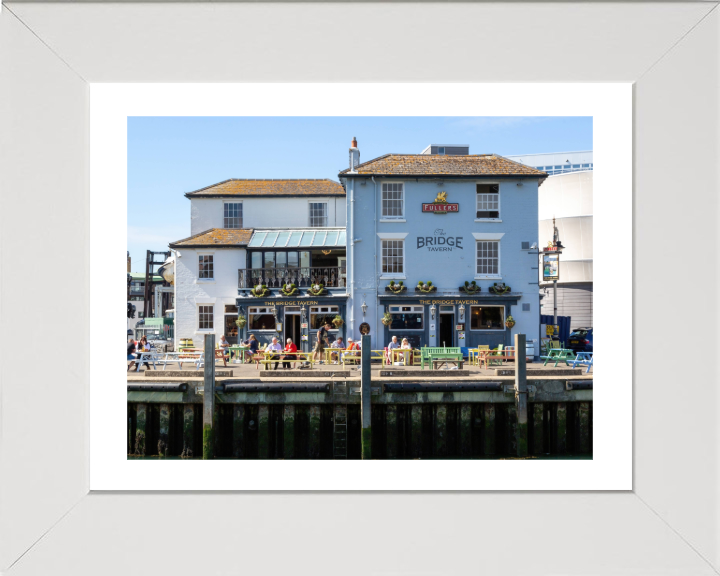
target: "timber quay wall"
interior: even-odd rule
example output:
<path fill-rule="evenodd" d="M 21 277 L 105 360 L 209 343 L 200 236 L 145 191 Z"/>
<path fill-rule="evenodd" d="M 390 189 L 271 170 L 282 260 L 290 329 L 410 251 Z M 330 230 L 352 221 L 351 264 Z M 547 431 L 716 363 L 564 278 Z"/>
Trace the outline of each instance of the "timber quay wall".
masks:
<path fill-rule="evenodd" d="M 151 382 L 129 382 L 127 395 L 128 455 L 201 458 L 210 441 L 213 457 L 232 459 L 303 459 L 362 458 L 363 438 L 361 379 L 274 380 L 270 381 L 215 380 L 212 408 L 212 437 L 203 437 L 203 411 L 207 406 L 202 380 L 171 378 L 161 380 L 153 378 Z M 525 438 L 518 422 L 518 404 L 512 378 L 500 377 L 487 380 L 445 379 L 432 382 L 398 378 L 373 380 L 370 385 L 370 442 L 373 459 L 501 458 L 518 456 L 518 442 L 527 443 L 526 454 L 532 457 L 559 456 L 592 456 L 592 379 L 551 377 L 527 379 L 527 426 Z"/>

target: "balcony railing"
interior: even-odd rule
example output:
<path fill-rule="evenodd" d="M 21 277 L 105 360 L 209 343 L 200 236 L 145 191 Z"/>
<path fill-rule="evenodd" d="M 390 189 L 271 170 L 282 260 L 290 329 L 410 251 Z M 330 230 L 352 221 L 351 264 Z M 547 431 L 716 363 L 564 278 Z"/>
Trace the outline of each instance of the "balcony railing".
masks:
<path fill-rule="evenodd" d="M 238 288 L 243 289 L 250 289 L 259 284 L 263 284 L 270 288 L 280 289 L 284 284 L 294 284 L 299 288 L 307 288 L 314 284 L 321 283 L 330 288 L 346 287 L 346 267 L 309 267 L 287 268 L 243 269 L 239 269 L 239 279 Z"/>

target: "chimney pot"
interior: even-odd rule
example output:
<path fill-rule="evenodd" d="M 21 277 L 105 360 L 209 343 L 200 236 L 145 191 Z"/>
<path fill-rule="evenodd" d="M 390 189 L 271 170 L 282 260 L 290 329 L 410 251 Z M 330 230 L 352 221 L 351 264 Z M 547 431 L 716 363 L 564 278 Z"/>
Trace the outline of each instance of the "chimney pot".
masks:
<path fill-rule="evenodd" d="M 353 137 L 353 139 L 351 143 L 351 147 L 353 148 L 357 148 L 357 142 L 356 137 Z"/>

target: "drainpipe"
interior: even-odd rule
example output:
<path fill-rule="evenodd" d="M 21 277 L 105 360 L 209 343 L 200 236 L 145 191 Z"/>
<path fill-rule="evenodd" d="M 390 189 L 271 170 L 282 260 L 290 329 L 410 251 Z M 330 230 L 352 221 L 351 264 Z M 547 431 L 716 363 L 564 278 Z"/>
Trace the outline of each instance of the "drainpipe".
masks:
<path fill-rule="evenodd" d="M 373 236 L 374 250 L 374 272 L 375 286 L 374 295 L 376 307 L 376 326 L 380 326 L 379 317 L 379 301 L 378 294 L 379 282 L 377 268 L 377 183 L 372 175 L 371 179 L 374 185 L 374 232 Z M 375 344 L 377 347 L 377 332 L 371 337 L 375 338 Z"/>
<path fill-rule="evenodd" d="M 351 305 L 350 310 L 349 333 L 354 333 L 354 248 L 355 241 L 354 236 L 354 189 L 355 181 L 354 177 L 349 179 L 350 187 L 350 221 L 348 222 L 350 245 L 349 273 L 350 281 L 350 301 Z"/>

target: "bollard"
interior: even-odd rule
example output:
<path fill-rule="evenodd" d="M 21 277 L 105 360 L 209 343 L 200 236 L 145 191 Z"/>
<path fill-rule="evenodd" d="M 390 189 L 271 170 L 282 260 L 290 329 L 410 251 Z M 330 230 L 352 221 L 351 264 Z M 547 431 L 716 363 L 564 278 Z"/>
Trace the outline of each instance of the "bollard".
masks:
<path fill-rule="evenodd" d="M 362 459 L 371 459 L 371 368 L 370 364 L 371 356 L 371 339 L 369 333 L 361 336 L 361 423 L 362 429 L 361 433 Z"/>
<path fill-rule="evenodd" d="M 204 338 L 204 382 L 203 405 L 203 459 L 212 459 L 214 456 L 214 436 L 213 423 L 215 408 L 214 402 L 215 374 L 215 360 L 214 356 L 215 342 L 215 334 L 206 334 Z"/>
<path fill-rule="evenodd" d="M 527 383 L 526 360 L 526 334 L 515 334 L 514 340 L 515 350 L 515 400 L 517 412 L 517 457 L 526 457 L 528 454 L 528 434 L 527 425 L 528 421 L 527 410 Z"/>

